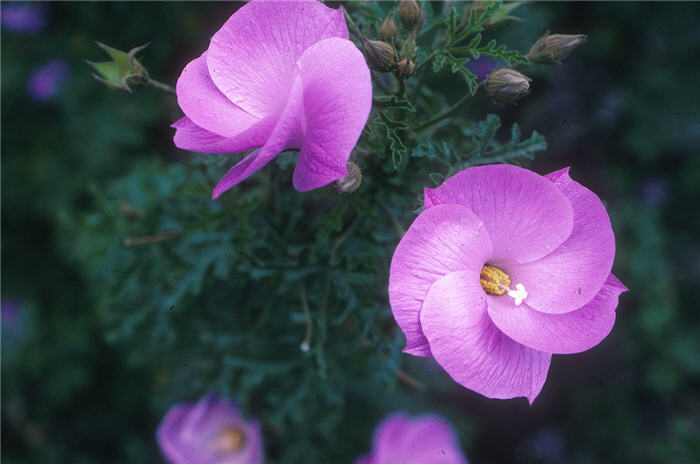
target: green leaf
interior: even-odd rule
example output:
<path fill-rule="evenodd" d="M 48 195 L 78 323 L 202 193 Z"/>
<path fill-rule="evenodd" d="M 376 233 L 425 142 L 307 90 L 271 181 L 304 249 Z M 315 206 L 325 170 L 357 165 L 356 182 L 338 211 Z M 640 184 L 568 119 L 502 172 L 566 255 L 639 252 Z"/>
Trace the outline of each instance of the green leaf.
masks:
<path fill-rule="evenodd" d="M 380 111 L 378 117 L 373 120 L 375 124 L 384 127 L 386 137 L 389 142 L 389 149 L 394 169 L 398 169 L 403 159 L 403 157 L 407 152 L 407 148 L 398 132 L 407 130 L 410 127 L 408 123 L 390 118 L 384 111 Z"/>

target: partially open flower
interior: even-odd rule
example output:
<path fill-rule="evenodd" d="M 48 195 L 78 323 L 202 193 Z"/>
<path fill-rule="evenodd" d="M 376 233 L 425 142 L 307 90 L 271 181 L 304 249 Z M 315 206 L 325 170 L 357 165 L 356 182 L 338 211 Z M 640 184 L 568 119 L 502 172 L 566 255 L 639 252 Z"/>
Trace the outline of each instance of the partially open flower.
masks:
<path fill-rule="evenodd" d="M 157 432 L 157 440 L 161 450 L 171 464 L 260 464 L 263 460 L 262 442 L 259 423 L 255 420 L 244 420 L 235 405 L 226 399 L 213 394 L 208 394 L 193 404 L 180 403 L 172 407 L 159 425 Z"/>
<path fill-rule="evenodd" d="M 355 464 L 385 464 L 390 463 L 413 464 L 467 464 L 467 460 L 462 453 L 454 430 L 449 422 L 443 417 L 434 414 L 419 416 L 413 419 L 400 412 L 386 417 L 376 428 L 373 441 L 373 448 L 371 453 L 358 459 Z"/>
<path fill-rule="evenodd" d="M 499 68 L 491 73 L 486 80 L 486 89 L 489 95 L 501 102 L 512 102 L 530 93 L 530 85 L 531 79 L 515 70 L 508 68 Z"/>
<path fill-rule="evenodd" d="M 527 56 L 530 61 L 542 64 L 554 64 L 559 63 L 586 41 L 587 36 L 583 34 L 549 34 L 547 33 L 536 42 L 531 48 Z"/>
<path fill-rule="evenodd" d="M 254 0 L 240 7 L 213 37 L 208 50 L 186 66 L 177 82 L 177 100 L 186 116 L 172 125 L 177 129 L 173 142 L 180 148 L 207 153 L 232 153 L 258 148 L 231 168 L 214 189 L 214 199 L 253 174 L 287 148 L 301 151 L 292 179 L 296 190 L 308 191 L 328 184 L 347 175 L 346 164 L 367 120 L 371 108 L 372 92 L 370 73 L 363 55 L 348 38 L 348 32 L 342 10 L 334 10 L 316 1 L 281 2 Z"/>
<path fill-rule="evenodd" d="M 578 353 L 597 345 L 612 330 L 619 294 L 627 289 L 611 272 L 615 251 L 614 235 L 607 212 L 596 195 L 570 178 L 566 169 L 542 176 L 522 168 L 506 165 L 489 165 L 466 169 L 449 178 L 438 188 L 425 190 L 425 209 L 412 224 L 397 247 L 391 263 L 389 294 L 392 311 L 407 340 L 405 352 L 419 356 L 432 356 L 454 380 L 468 388 L 491 398 L 527 397 L 531 403 L 539 393 L 546 379 L 552 353 Z"/>

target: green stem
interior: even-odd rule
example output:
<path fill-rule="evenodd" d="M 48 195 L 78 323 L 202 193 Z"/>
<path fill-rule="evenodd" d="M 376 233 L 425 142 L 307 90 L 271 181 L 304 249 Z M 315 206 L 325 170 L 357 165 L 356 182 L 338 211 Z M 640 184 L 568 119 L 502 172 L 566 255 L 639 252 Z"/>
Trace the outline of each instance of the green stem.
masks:
<path fill-rule="evenodd" d="M 166 92 L 175 95 L 176 93 L 176 89 L 166 84 L 153 79 L 149 77 L 147 81 L 147 84 L 153 87 Z"/>
<path fill-rule="evenodd" d="M 439 114 L 425 122 L 416 128 L 415 127 L 415 131 L 419 131 L 431 126 L 437 123 L 450 116 L 459 110 L 464 103 L 471 97 L 471 94 L 467 94 L 459 100 L 453 105 L 444 112 Z"/>
<path fill-rule="evenodd" d="M 346 8 L 342 8 L 346 22 L 349 26 L 349 31 L 359 39 L 364 36 L 360 33 L 360 32 L 358 27 L 350 15 L 345 9 Z"/>
<path fill-rule="evenodd" d="M 385 94 L 390 95 L 394 93 L 382 80 L 373 73 L 372 74 L 372 79 L 373 81 Z"/>

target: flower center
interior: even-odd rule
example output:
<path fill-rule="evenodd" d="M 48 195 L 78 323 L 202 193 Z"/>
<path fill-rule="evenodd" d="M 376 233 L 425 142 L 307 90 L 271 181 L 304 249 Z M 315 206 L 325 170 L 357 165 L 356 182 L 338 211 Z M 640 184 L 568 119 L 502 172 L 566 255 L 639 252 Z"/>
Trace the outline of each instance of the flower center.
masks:
<path fill-rule="evenodd" d="M 233 426 L 229 426 L 220 432 L 220 433 L 211 443 L 212 448 L 225 454 L 230 454 L 241 449 L 245 443 L 246 437 L 244 433 L 240 428 Z"/>
<path fill-rule="evenodd" d="M 483 267 L 480 274 L 480 282 L 484 291 L 489 294 L 494 295 L 503 295 L 508 291 L 511 283 L 510 278 L 506 273 L 494 266 L 486 264 Z"/>
<path fill-rule="evenodd" d="M 491 295 L 502 295 L 507 292 L 508 296 L 512 297 L 516 306 L 518 306 L 527 298 L 528 294 L 523 284 L 519 283 L 515 285 L 515 290 L 510 288 L 511 282 L 509 275 L 496 267 L 487 264 L 483 266 L 480 275 L 480 282 L 485 292 Z"/>

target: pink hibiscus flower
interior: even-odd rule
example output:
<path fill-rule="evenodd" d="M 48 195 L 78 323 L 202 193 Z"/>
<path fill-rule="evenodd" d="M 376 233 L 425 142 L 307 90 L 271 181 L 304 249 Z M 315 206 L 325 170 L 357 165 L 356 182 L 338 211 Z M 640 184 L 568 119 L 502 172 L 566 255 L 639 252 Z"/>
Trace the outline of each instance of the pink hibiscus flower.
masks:
<path fill-rule="evenodd" d="M 238 163 L 220 180 L 213 193 L 214 198 L 250 176 L 286 149 L 301 150 L 293 178 L 295 189 L 302 191 L 315 189 L 347 175 L 346 164 L 368 118 L 372 97 L 370 74 L 362 54 L 348 39 L 348 33 L 342 10 L 333 10 L 316 1 L 281 2 L 254 0 L 240 8 L 211 39 L 209 49 L 186 66 L 177 83 L 177 100 L 186 116 L 172 125 L 177 129 L 173 142 L 180 148 L 206 153 L 231 153 L 258 148 Z"/>
<path fill-rule="evenodd" d="M 371 453 L 358 459 L 355 464 L 390 464 L 394 463 L 409 464 L 467 464 L 467 460 L 461 452 L 457 438 L 451 425 L 445 418 L 437 415 L 425 415 L 412 419 L 402 413 L 394 413 L 383 420 L 375 430 L 373 442 L 373 448 Z"/>
<path fill-rule="evenodd" d="M 405 352 L 419 356 L 431 356 L 461 385 L 491 398 L 527 397 L 531 403 L 541 390 L 546 378 L 552 354 L 582 352 L 598 344 L 612 330 L 619 294 L 627 289 L 611 272 L 615 251 L 614 235 L 607 212 L 596 195 L 570 178 L 566 169 L 542 176 L 522 168 L 506 165 L 489 165 L 464 170 L 445 181 L 439 188 L 425 190 L 425 209 L 415 220 L 397 247 L 391 263 L 389 294 L 394 317 L 408 339 Z"/>
<path fill-rule="evenodd" d="M 207 394 L 194 404 L 183 403 L 173 406 L 161 422 L 157 431 L 157 440 L 162 452 L 171 464 L 260 464 L 263 460 L 263 448 L 259 422 L 255 420 L 246 421 L 241 416 L 236 406 L 227 399 L 214 394 Z"/>

